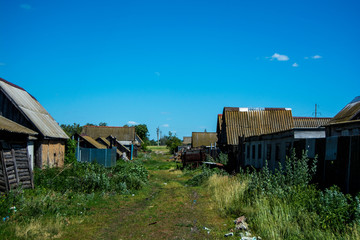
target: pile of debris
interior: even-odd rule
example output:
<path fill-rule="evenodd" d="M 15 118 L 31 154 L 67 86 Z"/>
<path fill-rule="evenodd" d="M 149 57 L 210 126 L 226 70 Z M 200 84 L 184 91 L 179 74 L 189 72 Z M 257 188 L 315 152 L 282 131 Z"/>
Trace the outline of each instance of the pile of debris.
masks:
<path fill-rule="evenodd" d="M 244 216 L 242 216 L 234 220 L 235 227 L 235 231 L 233 229 L 229 230 L 231 231 L 223 236 L 228 237 L 230 237 L 235 235 L 236 234 L 233 232 L 241 232 L 238 234 L 241 238 L 241 240 L 261 240 L 261 237 L 257 236 L 259 237 L 252 236 L 251 232 L 248 227 L 248 225 L 246 221 L 246 217 Z"/>

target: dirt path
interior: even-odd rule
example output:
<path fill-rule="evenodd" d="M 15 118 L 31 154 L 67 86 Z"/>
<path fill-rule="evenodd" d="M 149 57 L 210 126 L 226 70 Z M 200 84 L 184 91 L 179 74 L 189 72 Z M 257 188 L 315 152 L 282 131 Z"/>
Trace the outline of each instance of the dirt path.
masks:
<path fill-rule="evenodd" d="M 99 206 L 93 209 L 94 213 L 82 223 L 71 225 L 67 234 L 63 235 L 64 239 L 172 239 L 214 239 L 223 238 L 224 232 L 228 231 L 229 219 L 223 219 L 218 216 L 216 211 L 212 210 L 209 201 L 210 197 L 204 188 L 187 186 L 186 181 L 189 177 L 184 175 L 181 171 L 169 169 L 159 170 L 148 165 L 150 170 L 150 178 L 148 187 L 140 191 L 135 196 L 117 196 L 111 197 Z M 157 168 L 162 169 L 162 162 L 166 157 L 158 159 Z M 204 226 L 212 230 L 209 232 L 204 229 Z M 164 166 L 169 164 L 164 161 Z"/>

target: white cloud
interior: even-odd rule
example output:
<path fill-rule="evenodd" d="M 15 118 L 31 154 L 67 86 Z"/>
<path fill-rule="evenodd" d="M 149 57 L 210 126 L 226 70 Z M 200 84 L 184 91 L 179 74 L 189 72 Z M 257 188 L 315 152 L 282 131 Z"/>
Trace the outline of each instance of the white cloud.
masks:
<path fill-rule="evenodd" d="M 166 111 L 160 113 L 163 115 L 169 115 L 171 113 L 169 112 L 164 112 Z"/>
<path fill-rule="evenodd" d="M 293 67 L 297 67 L 300 66 L 296 63 L 292 64 Z"/>
<path fill-rule="evenodd" d="M 28 4 L 22 4 L 21 3 L 20 8 L 27 10 L 31 10 L 32 8 L 32 6 Z"/>
<path fill-rule="evenodd" d="M 158 72 L 154 72 L 154 74 L 158 76 L 159 77 L 160 77 L 160 73 Z"/>
<path fill-rule="evenodd" d="M 309 59 L 309 57 L 304 57 L 304 59 Z"/>
<path fill-rule="evenodd" d="M 168 128 L 169 126 L 169 124 L 164 124 L 160 126 L 163 127 Z"/>
<path fill-rule="evenodd" d="M 288 61 L 289 59 L 289 57 L 285 55 L 281 55 L 281 54 L 276 53 L 272 55 L 271 60 L 274 60 L 275 59 L 279 61 Z"/>
<path fill-rule="evenodd" d="M 315 56 L 310 57 L 313 59 L 319 59 L 323 57 L 319 55 L 315 55 Z"/>
<path fill-rule="evenodd" d="M 128 121 L 127 124 L 132 125 L 138 125 L 138 123 L 134 121 Z"/>

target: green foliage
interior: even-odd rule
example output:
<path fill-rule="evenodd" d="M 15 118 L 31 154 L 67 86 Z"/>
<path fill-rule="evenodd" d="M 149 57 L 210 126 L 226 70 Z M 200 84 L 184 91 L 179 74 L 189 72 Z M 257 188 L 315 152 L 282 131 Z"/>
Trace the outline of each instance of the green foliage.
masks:
<path fill-rule="evenodd" d="M 80 126 L 80 124 L 73 123 L 75 124 L 71 125 L 61 124 L 60 126 L 69 137 L 73 136 L 75 134 L 80 134 L 82 130 L 82 126 Z"/>
<path fill-rule="evenodd" d="M 182 141 L 170 132 L 169 131 L 169 136 L 166 142 L 166 145 L 170 152 L 173 153 L 174 153 L 177 147 L 182 145 Z"/>
<path fill-rule="evenodd" d="M 65 163 L 68 164 L 73 163 L 77 161 L 76 156 L 76 152 L 77 142 L 76 140 L 68 139 L 66 144 L 65 151 Z"/>
<path fill-rule="evenodd" d="M 105 122 L 100 122 L 98 126 L 107 126 L 109 125 Z"/>
<path fill-rule="evenodd" d="M 358 196 L 354 197 L 342 193 L 339 188 L 335 187 L 321 191 L 316 186 L 311 184 L 312 177 L 315 173 L 316 167 L 316 160 L 311 162 L 304 152 L 301 158 L 296 158 L 294 151 L 290 157 L 286 159 L 285 164 L 273 172 L 266 166 L 259 172 L 248 173 L 242 172 L 238 177 L 242 184 L 241 196 L 234 198 L 235 200 L 227 204 L 225 209 L 220 209 L 230 214 L 238 215 L 245 214 L 250 220 L 250 224 L 252 229 L 265 239 L 351 239 L 358 234 L 357 226 L 360 222 L 360 204 Z"/>
<path fill-rule="evenodd" d="M 115 167 L 108 169 L 96 163 L 83 163 L 75 162 L 72 164 L 66 165 L 64 169 L 55 168 L 51 168 L 40 170 L 36 169 L 34 181 L 36 186 L 39 186 L 59 192 L 65 192 L 69 190 L 76 192 L 88 193 L 97 192 L 110 192 L 127 193 L 131 191 L 140 189 L 147 181 L 147 170 L 141 165 L 137 163 L 119 161 Z"/>
<path fill-rule="evenodd" d="M 224 164 L 222 165 L 227 165 L 228 161 L 228 155 L 224 153 L 221 152 L 216 159 L 216 162 L 219 163 Z"/>
<path fill-rule="evenodd" d="M 201 169 L 200 167 L 200 172 L 187 181 L 187 185 L 188 184 L 192 186 L 198 186 L 206 182 L 211 176 L 215 174 L 222 175 L 226 175 L 228 174 L 224 171 L 220 169 L 216 168 L 211 169 L 205 165 L 202 165 Z M 187 171 L 189 171 L 188 169 Z M 195 171 L 197 171 L 196 169 Z"/>
<path fill-rule="evenodd" d="M 135 126 L 135 131 L 138 136 L 145 142 L 147 139 L 148 141 L 149 132 L 146 124 L 139 124 Z"/>

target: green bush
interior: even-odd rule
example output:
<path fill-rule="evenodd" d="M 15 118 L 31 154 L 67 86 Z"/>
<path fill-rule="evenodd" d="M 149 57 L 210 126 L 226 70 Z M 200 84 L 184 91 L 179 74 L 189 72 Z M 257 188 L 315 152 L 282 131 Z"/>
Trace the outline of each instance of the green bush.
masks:
<path fill-rule="evenodd" d="M 96 163 L 82 163 L 76 162 L 66 165 L 63 169 L 57 168 L 49 168 L 41 170 L 37 169 L 35 172 L 35 176 L 34 181 L 36 186 L 42 187 L 60 192 L 65 192 L 71 189 L 72 191 L 85 193 L 98 192 L 96 191 L 105 192 L 112 192 L 127 193 L 130 191 L 140 189 L 147 181 L 147 170 L 139 163 L 119 161 L 119 162 L 114 168 L 106 168 Z"/>

